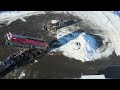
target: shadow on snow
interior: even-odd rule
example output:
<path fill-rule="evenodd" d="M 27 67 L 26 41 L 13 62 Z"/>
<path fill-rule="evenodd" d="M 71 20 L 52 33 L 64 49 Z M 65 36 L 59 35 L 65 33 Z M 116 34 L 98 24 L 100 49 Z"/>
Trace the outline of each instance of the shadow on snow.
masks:
<path fill-rule="evenodd" d="M 84 30 L 79 30 L 81 29 L 74 31 L 66 35 L 65 35 L 58 39 L 54 40 L 51 42 L 49 42 L 50 49 L 48 50 L 50 51 L 56 48 L 58 48 L 68 43 L 72 40 L 76 39 L 77 37 L 83 33 L 85 33 L 84 38 L 86 41 L 87 43 L 89 40 L 89 44 L 92 45 L 93 48 L 96 49 L 100 47 L 103 43 L 102 42 L 103 39 L 99 36 L 87 33 L 86 34 Z"/>

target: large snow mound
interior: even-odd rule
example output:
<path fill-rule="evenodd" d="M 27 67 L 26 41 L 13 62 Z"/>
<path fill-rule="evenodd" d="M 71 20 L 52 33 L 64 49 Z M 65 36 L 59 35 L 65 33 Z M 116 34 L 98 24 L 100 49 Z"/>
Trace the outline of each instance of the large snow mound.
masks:
<path fill-rule="evenodd" d="M 113 11 L 71 11 L 68 13 L 70 13 L 77 16 L 81 17 L 82 19 L 87 21 L 88 20 L 90 21 L 95 25 L 99 26 L 99 30 L 100 29 L 104 31 L 106 31 L 105 39 L 106 38 L 110 40 L 112 45 L 108 48 L 114 49 L 117 55 L 120 55 L 120 19 L 119 17 L 115 15 Z M 108 52 L 109 54 L 112 50 Z"/>
<path fill-rule="evenodd" d="M 98 59 L 102 58 L 103 57 L 107 57 L 112 54 L 113 50 L 112 48 L 111 50 L 111 43 L 110 43 L 106 45 L 106 43 L 107 42 L 103 41 L 104 42 L 100 41 L 105 44 L 103 46 L 99 46 L 98 43 L 98 42 L 94 37 L 93 35 L 87 33 L 87 34 L 79 30 L 72 31 L 65 27 L 66 28 L 63 28 L 59 29 L 56 33 L 57 42 L 53 43 L 59 46 L 52 50 L 54 52 L 63 52 L 64 55 L 70 58 L 73 58 L 77 60 L 81 60 L 82 62 L 95 60 Z"/>
<path fill-rule="evenodd" d="M 97 45 L 96 47 L 96 42 L 94 38 L 88 35 L 83 32 L 76 31 L 72 32 L 71 32 L 67 29 L 66 28 L 58 30 L 57 35 L 58 43 L 60 44 L 59 48 L 54 49 L 53 51 L 62 51 L 64 55 L 68 57 L 77 59 L 78 60 L 82 60 L 84 63 L 84 61 L 88 61 L 92 60 L 94 53 L 97 48 L 96 49 Z"/>

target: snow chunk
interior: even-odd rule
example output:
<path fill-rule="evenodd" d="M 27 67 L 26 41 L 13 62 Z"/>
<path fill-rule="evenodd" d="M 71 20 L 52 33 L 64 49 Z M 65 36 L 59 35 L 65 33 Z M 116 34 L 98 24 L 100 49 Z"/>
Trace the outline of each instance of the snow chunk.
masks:
<path fill-rule="evenodd" d="M 23 71 L 18 78 L 19 79 L 21 79 L 25 76 L 25 72 Z"/>
<path fill-rule="evenodd" d="M 35 60 L 33 61 L 36 63 L 39 61 Z"/>

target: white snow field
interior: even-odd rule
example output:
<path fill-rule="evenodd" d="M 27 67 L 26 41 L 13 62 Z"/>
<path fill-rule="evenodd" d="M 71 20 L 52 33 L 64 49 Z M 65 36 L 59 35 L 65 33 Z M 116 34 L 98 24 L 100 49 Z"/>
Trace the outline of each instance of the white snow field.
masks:
<path fill-rule="evenodd" d="M 97 48 L 95 39 L 85 33 L 75 33 L 71 31 L 67 28 L 63 28 L 59 29 L 60 30 L 55 33 L 57 34 L 56 37 L 61 45 L 58 49 L 57 47 L 55 50 L 52 51 L 62 51 L 65 56 L 76 59 L 77 60 L 81 60 L 82 62 L 95 60 L 98 59 L 107 57 L 112 54 L 113 50 L 119 57 L 120 53 L 120 18 L 117 13 L 116 15 L 114 12 L 115 11 L 54 11 L 54 13 L 68 13 L 68 12 L 73 15 L 77 16 L 83 19 L 85 23 L 90 21 L 92 23 L 91 25 L 93 29 L 98 30 L 103 30 L 104 34 L 102 33 L 99 34 L 99 35 L 104 37 L 103 44 L 104 44 L 101 48 Z M 25 21 L 24 17 L 30 16 L 32 15 L 43 14 L 46 12 L 42 11 L 15 11 L 9 13 L 7 12 L 0 14 L 0 23 L 3 23 L 7 21 L 7 25 L 9 25 L 9 24 L 17 19 L 21 19 L 21 20 Z M 70 36 L 68 35 L 69 33 L 70 35 Z"/>
<path fill-rule="evenodd" d="M 30 16 L 40 14 L 45 14 L 45 12 L 43 11 L 4 11 L 6 12 L 1 12 L 0 15 L 0 23 L 6 23 L 4 24 L 8 25 L 14 21 L 18 19 L 20 19 L 25 22 L 27 21 L 23 18 Z"/>

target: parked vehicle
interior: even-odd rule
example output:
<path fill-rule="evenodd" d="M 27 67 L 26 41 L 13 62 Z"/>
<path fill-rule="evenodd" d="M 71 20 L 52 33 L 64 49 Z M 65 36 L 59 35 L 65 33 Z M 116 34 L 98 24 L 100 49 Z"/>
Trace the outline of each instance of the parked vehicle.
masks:
<path fill-rule="evenodd" d="M 35 48 L 39 49 L 46 50 L 49 46 L 47 42 L 41 39 L 29 37 L 27 36 L 14 34 L 10 32 L 5 35 L 6 40 L 6 44 L 8 45 L 19 46 L 27 48 Z"/>

